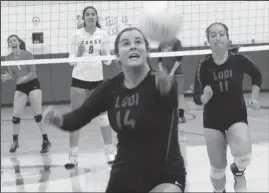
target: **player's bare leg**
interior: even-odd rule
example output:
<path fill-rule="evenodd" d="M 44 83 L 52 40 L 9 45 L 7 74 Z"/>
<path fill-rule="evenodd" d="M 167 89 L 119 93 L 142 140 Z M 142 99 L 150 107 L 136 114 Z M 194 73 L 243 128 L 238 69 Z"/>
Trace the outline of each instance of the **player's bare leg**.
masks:
<path fill-rule="evenodd" d="M 252 153 L 251 141 L 250 132 L 247 124 L 242 122 L 238 123 L 236 123 L 231 126 L 228 130 L 227 132 L 227 136 L 228 142 L 230 146 L 231 152 L 234 158 L 234 163 L 230 164 L 230 169 L 233 174 L 235 182 L 234 183 L 234 188 L 235 192 L 247 192 L 247 184 L 244 172 L 250 163 L 251 161 L 251 151 Z"/>
<path fill-rule="evenodd" d="M 42 118 L 42 91 L 39 89 L 38 89 L 31 91 L 29 94 L 29 100 L 34 113 L 34 118 L 39 128 L 42 135 L 43 140 L 40 153 L 48 153 L 51 147 L 51 143 L 48 138 L 47 134 L 47 130 L 43 123 Z"/>
<path fill-rule="evenodd" d="M 211 183 L 214 189 L 214 192 L 225 192 L 226 180 L 226 169 L 225 171 L 227 164 L 227 141 L 225 133 L 222 132 L 218 130 L 207 128 L 205 128 L 204 133 L 204 135 L 206 143 L 207 151 L 210 163 L 210 175 Z"/>
<path fill-rule="evenodd" d="M 21 117 L 23 112 L 28 98 L 26 94 L 19 91 L 15 91 L 14 97 L 13 110 L 13 116 L 12 120 L 13 124 L 13 142 L 10 148 L 9 152 L 12 153 L 16 152 L 19 147 L 18 137 L 20 132 L 20 125 Z"/>

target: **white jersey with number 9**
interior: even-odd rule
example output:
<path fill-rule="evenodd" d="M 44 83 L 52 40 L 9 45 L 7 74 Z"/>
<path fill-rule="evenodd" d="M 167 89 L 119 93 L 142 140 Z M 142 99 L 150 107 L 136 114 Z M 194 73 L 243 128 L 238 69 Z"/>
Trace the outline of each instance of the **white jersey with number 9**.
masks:
<path fill-rule="evenodd" d="M 110 55 L 110 51 L 109 38 L 108 34 L 106 31 L 99 28 L 96 28 L 96 30 L 92 35 L 85 31 L 84 27 L 82 28 L 77 30 L 75 34 L 72 37 L 71 43 L 69 46 L 69 58 L 73 58 L 77 57 L 78 49 L 78 48 L 82 43 L 85 47 L 85 50 L 83 54 L 82 53 L 82 57 L 87 56 L 100 56 L 101 52 L 105 52 L 107 54 L 105 55 Z M 102 62 L 101 60 L 99 61 L 79 62 L 75 63 L 72 75 L 72 77 L 83 81 L 98 81 L 103 80 L 103 73 Z M 110 62 L 106 62 L 106 64 L 111 64 L 111 60 Z"/>

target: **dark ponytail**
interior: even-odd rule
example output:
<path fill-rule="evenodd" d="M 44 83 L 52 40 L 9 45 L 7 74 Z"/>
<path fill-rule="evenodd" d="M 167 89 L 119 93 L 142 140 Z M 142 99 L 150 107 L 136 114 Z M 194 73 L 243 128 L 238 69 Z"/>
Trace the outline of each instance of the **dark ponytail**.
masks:
<path fill-rule="evenodd" d="M 26 50 L 26 45 L 24 41 L 19 38 L 18 41 L 19 39 L 20 45 L 19 46 L 21 50 Z"/>

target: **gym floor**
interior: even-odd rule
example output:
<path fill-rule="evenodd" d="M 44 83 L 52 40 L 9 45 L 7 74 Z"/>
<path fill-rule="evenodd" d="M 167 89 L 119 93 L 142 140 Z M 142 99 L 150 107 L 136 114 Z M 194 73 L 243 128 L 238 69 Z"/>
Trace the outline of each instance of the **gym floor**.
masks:
<path fill-rule="evenodd" d="M 20 148 L 16 154 L 9 154 L 9 149 L 12 142 L 12 108 L 1 108 L 1 192 L 78 192 L 82 191 L 89 192 L 104 192 L 109 176 L 110 168 L 106 163 L 106 159 L 103 148 L 103 141 L 99 127 L 95 119 L 81 130 L 79 163 L 78 167 L 71 170 L 65 170 L 64 165 L 68 158 L 68 134 L 52 127 L 48 127 L 48 136 L 52 143 L 52 147 L 50 153 L 43 155 L 39 153 L 41 149 L 42 139 L 41 135 L 37 126 L 33 119 L 31 107 L 26 107 L 24 117 L 22 117 L 21 130 L 19 138 Z M 187 174 L 188 182 L 187 191 L 192 192 L 209 192 L 213 191 L 210 181 L 209 172 L 209 163 L 203 136 L 202 119 L 202 109 L 192 103 L 192 98 L 185 98 L 188 102 L 188 109 L 186 112 L 187 123 L 179 125 L 184 132 L 180 132 L 180 141 L 181 145 L 185 142 L 186 146 Z M 269 124 L 269 93 L 261 93 L 261 102 L 262 108 L 258 111 L 248 109 L 250 127 L 253 145 L 253 158 L 252 163 L 246 171 L 246 176 L 248 184 L 248 192 L 268 192 L 269 150 L 269 136 L 268 132 Z M 233 187 L 233 176 L 227 166 L 227 192 L 234 192 Z M 70 105 L 58 105 L 57 107 L 63 112 L 69 111 Z M 228 166 L 232 163 L 233 159 L 228 148 Z M 118 143 L 114 132 L 113 137 L 114 144 Z M 246 100 L 250 95 L 245 95 Z"/>

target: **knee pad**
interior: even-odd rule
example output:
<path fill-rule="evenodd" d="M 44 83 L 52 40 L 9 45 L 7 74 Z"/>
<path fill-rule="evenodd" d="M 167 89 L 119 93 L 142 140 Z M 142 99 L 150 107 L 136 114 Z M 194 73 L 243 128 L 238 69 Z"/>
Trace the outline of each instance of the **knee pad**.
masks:
<path fill-rule="evenodd" d="M 211 170 L 210 174 L 212 178 L 219 179 L 223 178 L 225 176 L 226 172 L 226 170 L 225 172 L 226 168 L 218 169 L 215 168 L 211 166 Z"/>
<path fill-rule="evenodd" d="M 42 121 L 42 115 L 41 114 L 39 115 L 34 116 L 34 118 L 37 124 L 38 123 Z"/>
<path fill-rule="evenodd" d="M 243 156 L 237 157 L 235 157 L 234 161 L 237 167 L 240 168 L 245 169 L 250 163 L 252 158 L 252 154 L 250 153 L 248 154 Z"/>
<path fill-rule="evenodd" d="M 97 121 L 98 121 L 100 127 L 106 127 L 110 125 L 109 120 L 107 114 L 101 114 L 101 115 L 97 117 Z"/>
<path fill-rule="evenodd" d="M 13 115 L 12 122 L 14 124 L 19 124 L 21 120 L 22 119 L 14 116 Z"/>

